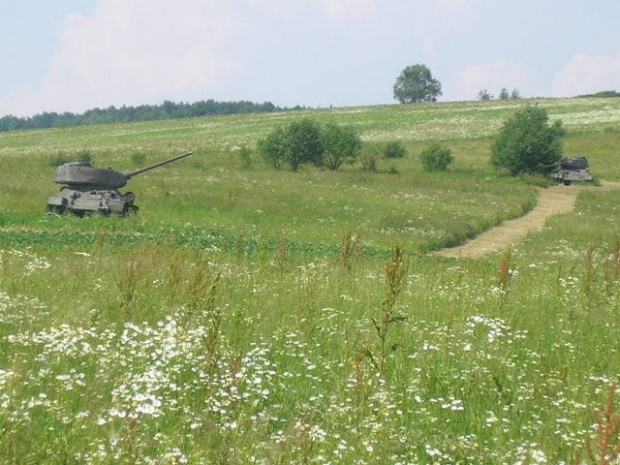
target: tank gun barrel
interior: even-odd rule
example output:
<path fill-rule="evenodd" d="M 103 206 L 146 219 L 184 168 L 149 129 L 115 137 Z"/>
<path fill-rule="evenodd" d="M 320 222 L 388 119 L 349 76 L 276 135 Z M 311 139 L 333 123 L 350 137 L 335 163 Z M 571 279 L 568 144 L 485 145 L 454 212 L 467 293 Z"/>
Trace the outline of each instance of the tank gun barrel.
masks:
<path fill-rule="evenodd" d="M 127 180 L 134 176 L 150 170 L 151 170 L 169 163 L 171 163 L 186 157 L 190 156 L 193 152 L 189 151 L 189 152 L 184 153 L 168 159 L 150 165 L 134 171 L 124 173 Z"/>

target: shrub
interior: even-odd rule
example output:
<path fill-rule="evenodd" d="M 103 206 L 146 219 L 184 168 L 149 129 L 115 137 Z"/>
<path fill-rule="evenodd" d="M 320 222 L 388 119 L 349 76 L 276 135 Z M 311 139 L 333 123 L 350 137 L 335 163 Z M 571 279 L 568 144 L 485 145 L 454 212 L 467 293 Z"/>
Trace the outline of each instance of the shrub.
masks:
<path fill-rule="evenodd" d="M 444 147 L 437 143 L 434 144 L 422 152 L 420 156 L 421 161 L 424 171 L 428 172 L 445 171 L 453 161 L 453 157 L 450 149 Z"/>
<path fill-rule="evenodd" d="M 362 142 L 355 130 L 351 127 L 328 123 L 323 130 L 323 142 L 325 151 L 324 156 L 324 164 L 331 170 L 337 170 L 341 167 L 343 163 L 353 163 L 359 152 L 362 146 Z"/>
<path fill-rule="evenodd" d="M 133 153 L 132 153 L 130 157 L 133 164 L 137 166 L 145 165 L 145 161 L 146 157 L 144 153 L 135 152 Z"/>
<path fill-rule="evenodd" d="M 258 150 L 264 161 L 270 166 L 275 169 L 281 169 L 286 159 L 288 147 L 287 142 L 287 135 L 284 128 L 281 127 L 274 130 L 263 139 L 258 141 Z"/>
<path fill-rule="evenodd" d="M 280 169 L 285 161 L 294 172 L 303 164 L 308 163 L 319 165 L 323 162 L 324 149 L 321 129 L 317 122 L 307 118 L 291 122 L 288 126 L 277 128 L 269 134 L 266 138 L 259 141 L 258 146 L 259 151 L 266 162 L 275 168 Z"/>
<path fill-rule="evenodd" d="M 548 115 L 545 109 L 529 105 L 516 112 L 514 116 L 505 122 L 494 142 L 492 148 L 491 163 L 498 168 L 507 168 L 512 175 L 524 173 L 531 174 L 536 173 L 547 174 L 553 171 L 562 158 L 562 138 L 565 133 L 560 120 L 548 125 Z"/>
<path fill-rule="evenodd" d="M 300 165 L 307 163 L 311 163 L 315 165 L 320 165 L 323 160 L 324 148 L 321 129 L 318 123 L 308 118 L 305 118 L 300 120 L 292 122 L 287 128 L 287 132 L 289 140 L 289 151 L 287 154 L 287 161 L 290 165 L 292 170 L 296 171 Z"/>
<path fill-rule="evenodd" d="M 92 163 L 93 160 L 90 151 L 86 150 L 82 150 L 77 153 L 77 159 L 82 162 L 87 163 Z"/>
<path fill-rule="evenodd" d="M 238 155 L 240 163 L 241 169 L 249 169 L 251 168 L 253 163 L 251 154 L 251 150 L 246 146 L 242 146 L 238 151 Z"/>
<path fill-rule="evenodd" d="M 377 172 L 378 167 L 376 158 L 375 154 L 371 153 L 365 153 L 361 158 L 361 167 L 362 171 L 369 172 Z"/>
<path fill-rule="evenodd" d="M 387 174 L 396 175 L 400 174 L 399 170 L 394 166 L 392 164 L 386 171 Z"/>
<path fill-rule="evenodd" d="M 88 163 L 92 163 L 92 156 L 89 150 L 82 150 L 71 156 L 64 153 L 58 153 L 54 158 L 48 159 L 47 164 L 51 166 L 59 166 L 66 163 L 77 161 Z"/>
<path fill-rule="evenodd" d="M 402 158 L 406 157 L 408 153 L 406 148 L 402 142 L 397 141 L 393 141 L 388 143 L 385 148 L 383 152 L 383 157 L 387 159 Z"/>

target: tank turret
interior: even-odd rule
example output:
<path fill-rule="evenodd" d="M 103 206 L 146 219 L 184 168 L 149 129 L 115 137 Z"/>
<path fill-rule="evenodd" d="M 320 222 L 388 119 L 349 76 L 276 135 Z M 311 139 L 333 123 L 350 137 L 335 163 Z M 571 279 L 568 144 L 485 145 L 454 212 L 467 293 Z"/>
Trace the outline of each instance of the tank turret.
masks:
<path fill-rule="evenodd" d="M 137 211 L 138 207 L 134 203 L 135 196 L 131 191 L 123 194 L 117 190 L 124 187 L 132 177 L 192 155 L 191 151 L 182 154 L 131 172 L 122 172 L 107 168 L 101 168 L 93 167 L 90 163 L 77 161 L 63 164 L 57 168 L 54 179 L 56 183 L 63 185 L 59 194 L 49 196 L 47 200 L 47 211 L 53 213 L 61 213 L 70 212 L 80 216 L 90 213 L 100 213 L 105 214 L 116 213 L 124 215 Z"/>

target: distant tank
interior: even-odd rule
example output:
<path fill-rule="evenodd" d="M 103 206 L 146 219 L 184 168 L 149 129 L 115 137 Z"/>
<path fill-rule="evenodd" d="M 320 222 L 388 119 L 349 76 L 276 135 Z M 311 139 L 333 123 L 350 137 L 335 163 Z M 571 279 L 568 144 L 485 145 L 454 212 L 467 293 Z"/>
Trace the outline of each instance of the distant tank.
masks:
<path fill-rule="evenodd" d="M 578 156 L 580 157 L 564 158 L 560 161 L 559 167 L 554 171 L 553 176 L 558 183 L 562 183 L 565 185 L 570 185 L 572 181 L 593 181 L 593 176 L 588 172 L 589 160 L 584 156 Z"/>
<path fill-rule="evenodd" d="M 138 207 L 134 205 L 135 195 L 131 192 L 122 193 L 118 190 L 126 185 L 129 179 L 137 175 L 192 155 L 190 151 L 182 154 L 131 172 L 124 173 L 108 168 L 107 169 L 94 167 L 88 162 L 77 161 L 63 164 L 57 168 L 54 181 L 62 186 L 59 194 L 47 196 L 47 212 L 60 214 L 67 213 L 72 213 L 78 216 L 95 213 L 106 215 L 113 214 L 119 214 L 124 216 L 137 211 Z"/>

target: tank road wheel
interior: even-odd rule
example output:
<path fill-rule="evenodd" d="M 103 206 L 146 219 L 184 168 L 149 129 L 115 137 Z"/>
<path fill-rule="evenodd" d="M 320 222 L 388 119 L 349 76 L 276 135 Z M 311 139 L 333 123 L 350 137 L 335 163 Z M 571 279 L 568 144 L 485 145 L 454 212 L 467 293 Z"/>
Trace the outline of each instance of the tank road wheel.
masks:
<path fill-rule="evenodd" d="M 46 212 L 50 214 L 56 214 L 61 215 L 67 212 L 67 202 L 65 198 L 60 196 L 49 196 L 47 200 L 46 208 Z"/>
<path fill-rule="evenodd" d="M 125 204 L 123 208 L 122 216 L 125 217 L 132 215 L 137 213 L 138 209 L 138 207 L 133 203 L 135 199 L 135 195 L 133 192 L 129 191 L 124 195 L 125 199 Z"/>
<path fill-rule="evenodd" d="M 571 185 L 571 180 L 567 179 L 564 179 L 563 182 L 564 185 L 567 186 Z"/>
<path fill-rule="evenodd" d="M 122 213 L 122 217 L 128 217 L 137 213 L 139 207 L 133 204 L 126 204 L 123 209 Z"/>
<path fill-rule="evenodd" d="M 65 213 L 66 211 L 65 207 L 61 205 L 52 205 L 48 204 L 46 208 L 46 213 L 51 214 L 61 215 Z"/>

